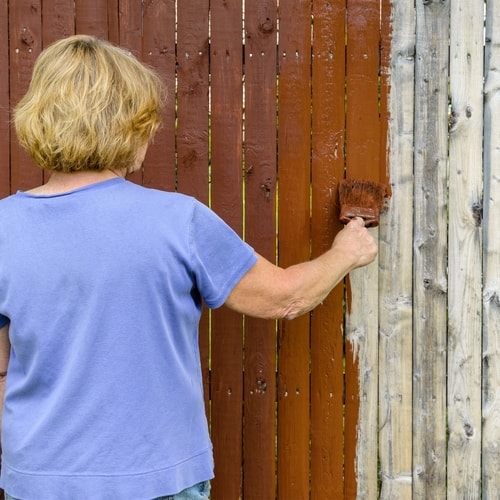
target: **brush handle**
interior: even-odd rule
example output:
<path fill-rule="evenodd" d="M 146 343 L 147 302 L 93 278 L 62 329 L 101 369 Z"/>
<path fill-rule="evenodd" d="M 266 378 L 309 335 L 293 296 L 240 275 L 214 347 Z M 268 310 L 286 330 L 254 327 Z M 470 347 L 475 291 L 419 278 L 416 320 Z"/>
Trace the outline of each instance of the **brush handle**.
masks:
<path fill-rule="evenodd" d="M 340 220 L 343 224 L 349 223 L 353 218 L 360 217 L 365 221 L 365 227 L 374 227 L 378 226 L 379 222 L 379 210 L 373 209 L 374 208 L 352 206 L 350 205 L 344 205 L 341 207 Z"/>

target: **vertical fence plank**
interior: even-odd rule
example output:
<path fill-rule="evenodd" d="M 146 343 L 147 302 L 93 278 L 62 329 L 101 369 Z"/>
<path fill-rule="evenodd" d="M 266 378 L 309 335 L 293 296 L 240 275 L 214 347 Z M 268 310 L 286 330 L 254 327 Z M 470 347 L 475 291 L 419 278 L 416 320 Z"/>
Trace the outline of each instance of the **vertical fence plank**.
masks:
<path fill-rule="evenodd" d="M 311 6 L 309 1 L 281 0 L 279 6 L 279 72 L 278 153 L 279 199 L 278 219 L 279 229 L 279 261 L 282 268 L 310 258 L 310 112 Z M 309 314 L 290 321 L 281 321 L 279 325 L 278 393 L 278 498 L 292 498 L 300 500 L 309 498 L 309 444 L 310 436 L 309 413 L 310 394 L 309 365 Z"/>
<path fill-rule="evenodd" d="M 334 236 L 342 227 L 338 219 L 338 181 L 344 177 L 345 81 L 345 19 L 346 11 L 345 0 L 335 1 L 313 0 L 314 38 L 312 69 L 312 237 L 312 256 L 317 257 L 330 247 Z M 311 332 L 311 499 L 342 498 L 344 494 L 343 469 L 344 465 L 343 448 L 344 418 L 343 367 L 343 313 L 344 283 L 340 283 L 331 293 L 312 313 Z"/>
<path fill-rule="evenodd" d="M 76 22 L 76 32 L 83 34 L 93 35 L 101 39 L 110 39 L 110 34 L 108 22 L 108 0 L 95 0 L 91 2 L 87 0 L 75 0 Z M 119 40 L 112 39 L 113 42 L 118 43 Z M 116 12 L 116 16 L 118 16 L 118 12 Z"/>
<path fill-rule="evenodd" d="M 448 431 L 447 492 L 448 498 L 481 498 L 481 430 L 482 298 L 482 200 L 483 66 L 484 0 L 463 0 L 451 3 L 450 62 L 450 88 L 451 102 L 449 156 L 449 241 L 448 264 L 449 285 L 448 302 Z"/>
<path fill-rule="evenodd" d="M 50 19 L 52 22 L 42 22 L 42 28 L 43 48 L 58 40 L 73 35 L 75 32 L 75 12 L 74 3 L 67 0 L 44 0 L 42 5 L 43 9 L 43 19 Z"/>
<path fill-rule="evenodd" d="M 119 43 L 120 36 L 120 32 L 119 5 L 120 0 L 107 0 L 107 19 L 108 39 L 113 43 Z"/>
<path fill-rule="evenodd" d="M 498 181 L 500 177 L 500 74 L 498 70 L 500 66 L 500 1 L 487 1 L 485 85 L 484 89 L 485 99 L 484 168 L 484 240 L 483 337 L 483 389 L 482 478 L 483 498 L 494 498 L 500 490 L 500 403 L 500 282 L 499 278 L 500 268 L 500 239 L 498 235 L 498 222 L 500 218 L 500 185 Z"/>
<path fill-rule="evenodd" d="M 194 0 L 190 2 L 177 2 L 177 71 L 178 85 L 176 97 L 169 91 L 167 100 L 172 101 L 178 98 L 176 146 L 177 159 L 176 188 L 179 192 L 193 196 L 207 205 L 209 204 L 209 142 L 209 103 L 208 99 L 209 79 L 209 0 Z M 209 313 L 204 307 L 199 330 L 199 340 L 204 382 L 205 401 L 208 417 L 210 406 L 210 360 Z"/>
<path fill-rule="evenodd" d="M 371 498 L 377 495 L 377 464 L 369 458 L 377 452 L 378 377 L 378 273 L 377 262 L 367 267 L 351 272 L 349 277 L 352 293 L 349 310 L 346 320 L 346 395 L 345 457 L 346 465 L 346 497 Z M 346 177 L 380 181 L 379 72 L 380 16 L 380 2 L 376 0 L 347 0 L 347 42 L 346 81 L 347 103 L 346 127 L 347 147 Z M 373 235 L 379 235 L 376 228 Z"/>
<path fill-rule="evenodd" d="M 447 271 L 447 189 L 448 99 L 449 1 L 418 1 L 417 6 L 417 26 L 415 83 L 416 93 L 415 126 L 415 205 L 414 280 L 414 388 L 413 396 L 414 416 L 413 444 L 414 482 L 414 498 L 444 498 L 446 494 L 446 345 Z"/>
<path fill-rule="evenodd" d="M 262 255 L 272 262 L 276 260 L 276 70 L 277 14 L 276 0 L 266 0 L 247 3 L 245 11 L 245 127 L 244 144 L 245 188 L 245 231 L 247 241 Z M 244 406 L 244 437 L 243 472 L 244 480 L 243 497 L 248 500 L 273 499 L 276 495 L 276 447 L 275 443 L 276 421 L 276 322 L 247 317 L 245 321 Z"/>
<path fill-rule="evenodd" d="M 142 54 L 141 48 L 142 42 L 143 11 L 142 2 L 137 2 L 134 0 L 119 0 L 119 37 L 118 44 L 130 51 L 136 58 L 141 58 Z"/>
<path fill-rule="evenodd" d="M 10 125 L 9 127 L 10 113 L 9 106 L 10 102 L 9 93 L 9 74 L 5 70 L 0 77 L 0 199 L 10 194 Z M 7 1 L 0 4 L 0 67 L 5 68 L 9 68 L 9 32 L 8 28 L 9 24 L 8 9 Z"/>
<path fill-rule="evenodd" d="M 209 113 L 208 88 L 209 84 L 209 0 L 196 0 L 189 2 L 178 2 L 177 53 L 177 76 L 178 80 L 177 99 L 178 104 L 177 119 L 176 149 L 177 153 L 177 169 L 176 184 L 179 191 L 193 196 L 208 205 L 209 185 L 208 187 L 209 175 L 208 167 Z M 168 99 L 174 101 L 173 89 L 169 89 Z"/>
<path fill-rule="evenodd" d="M 144 3 L 143 36 L 142 59 L 157 71 L 164 81 L 167 89 L 167 99 L 165 107 L 162 113 L 162 125 L 149 149 L 143 168 L 143 184 L 148 187 L 167 190 L 175 190 L 175 183 L 176 155 L 175 151 L 176 97 L 176 69 L 175 34 L 176 16 L 174 0 L 149 0 Z"/>
<path fill-rule="evenodd" d="M 118 5 L 119 9 L 119 21 L 118 30 L 119 38 L 116 43 L 131 53 L 136 57 L 142 59 L 142 29 L 143 21 L 142 2 L 138 2 L 134 0 L 120 0 Z M 143 169 L 139 169 L 127 176 L 128 180 L 139 184 L 143 184 Z"/>
<path fill-rule="evenodd" d="M 217 0 L 211 2 L 211 131 L 212 135 L 211 166 L 211 207 L 241 235 L 243 227 L 242 210 L 242 4 Z M 225 309 L 212 311 L 212 404 L 211 425 L 214 438 L 214 450 L 216 477 L 213 486 L 213 498 L 230 499 L 240 497 L 242 478 L 242 411 L 243 389 L 242 378 L 243 321 L 241 315 Z"/>
<path fill-rule="evenodd" d="M 380 499 L 412 500 L 412 289 L 413 203 L 413 139 L 415 18 L 414 6 L 405 1 L 383 1 L 383 20 L 392 19 L 392 24 L 383 33 L 391 38 L 389 59 L 390 63 L 388 112 L 390 124 L 388 136 L 389 177 L 392 191 L 387 212 L 381 219 L 379 244 L 380 282 L 379 405 Z"/>
<path fill-rule="evenodd" d="M 10 103 L 13 108 L 27 91 L 31 78 L 33 65 L 42 48 L 41 9 L 41 2 L 35 0 L 18 2 L 9 5 L 9 45 L 10 59 L 9 63 L 10 73 Z M 43 172 L 32 164 L 27 155 L 19 146 L 13 128 L 11 134 L 11 189 L 14 193 L 19 189 L 23 190 L 35 187 L 43 182 Z"/>

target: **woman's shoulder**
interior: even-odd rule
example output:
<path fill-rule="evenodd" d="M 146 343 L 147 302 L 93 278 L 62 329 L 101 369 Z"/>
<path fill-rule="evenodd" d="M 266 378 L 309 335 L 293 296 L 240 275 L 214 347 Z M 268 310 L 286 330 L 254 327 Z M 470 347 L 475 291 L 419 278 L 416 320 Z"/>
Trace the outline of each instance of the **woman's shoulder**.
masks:
<path fill-rule="evenodd" d="M 205 204 L 190 195 L 175 191 L 162 190 L 157 188 L 153 188 L 139 185 L 131 182 L 126 182 L 129 188 L 136 191 L 138 195 L 151 202 L 166 203 L 172 204 L 185 207 L 192 207 L 200 205 L 202 206 L 206 206 Z"/>

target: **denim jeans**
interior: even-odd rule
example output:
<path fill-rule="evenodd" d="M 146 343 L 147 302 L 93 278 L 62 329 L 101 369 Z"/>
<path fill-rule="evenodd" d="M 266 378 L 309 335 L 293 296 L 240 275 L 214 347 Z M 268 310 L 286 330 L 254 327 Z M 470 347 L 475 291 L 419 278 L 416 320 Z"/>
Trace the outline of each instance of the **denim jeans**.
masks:
<path fill-rule="evenodd" d="M 153 500 L 209 500 L 210 494 L 210 482 L 208 481 L 199 483 L 192 487 L 186 489 L 179 493 L 174 495 L 166 496 L 159 497 Z"/>
<path fill-rule="evenodd" d="M 174 495 L 164 496 L 159 497 L 152 500 L 209 500 L 210 492 L 210 481 L 205 481 L 186 489 L 181 492 Z M 5 492 L 5 500 L 21 500 L 15 498 L 11 496 Z"/>

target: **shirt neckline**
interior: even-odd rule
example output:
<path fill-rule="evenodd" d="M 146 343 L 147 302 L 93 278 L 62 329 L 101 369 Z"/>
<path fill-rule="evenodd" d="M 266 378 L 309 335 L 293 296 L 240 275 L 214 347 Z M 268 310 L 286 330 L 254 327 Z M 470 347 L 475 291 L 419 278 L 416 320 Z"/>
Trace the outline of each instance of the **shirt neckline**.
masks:
<path fill-rule="evenodd" d="M 31 193 L 24 191 L 18 190 L 16 193 L 17 196 L 36 199 L 47 199 L 56 198 L 78 193 L 84 191 L 104 188 L 123 182 L 127 180 L 121 177 L 117 177 L 115 178 L 108 179 L 96 182 L 70 190 L 58 193 L 48 194 L 41 194 Z"/>

